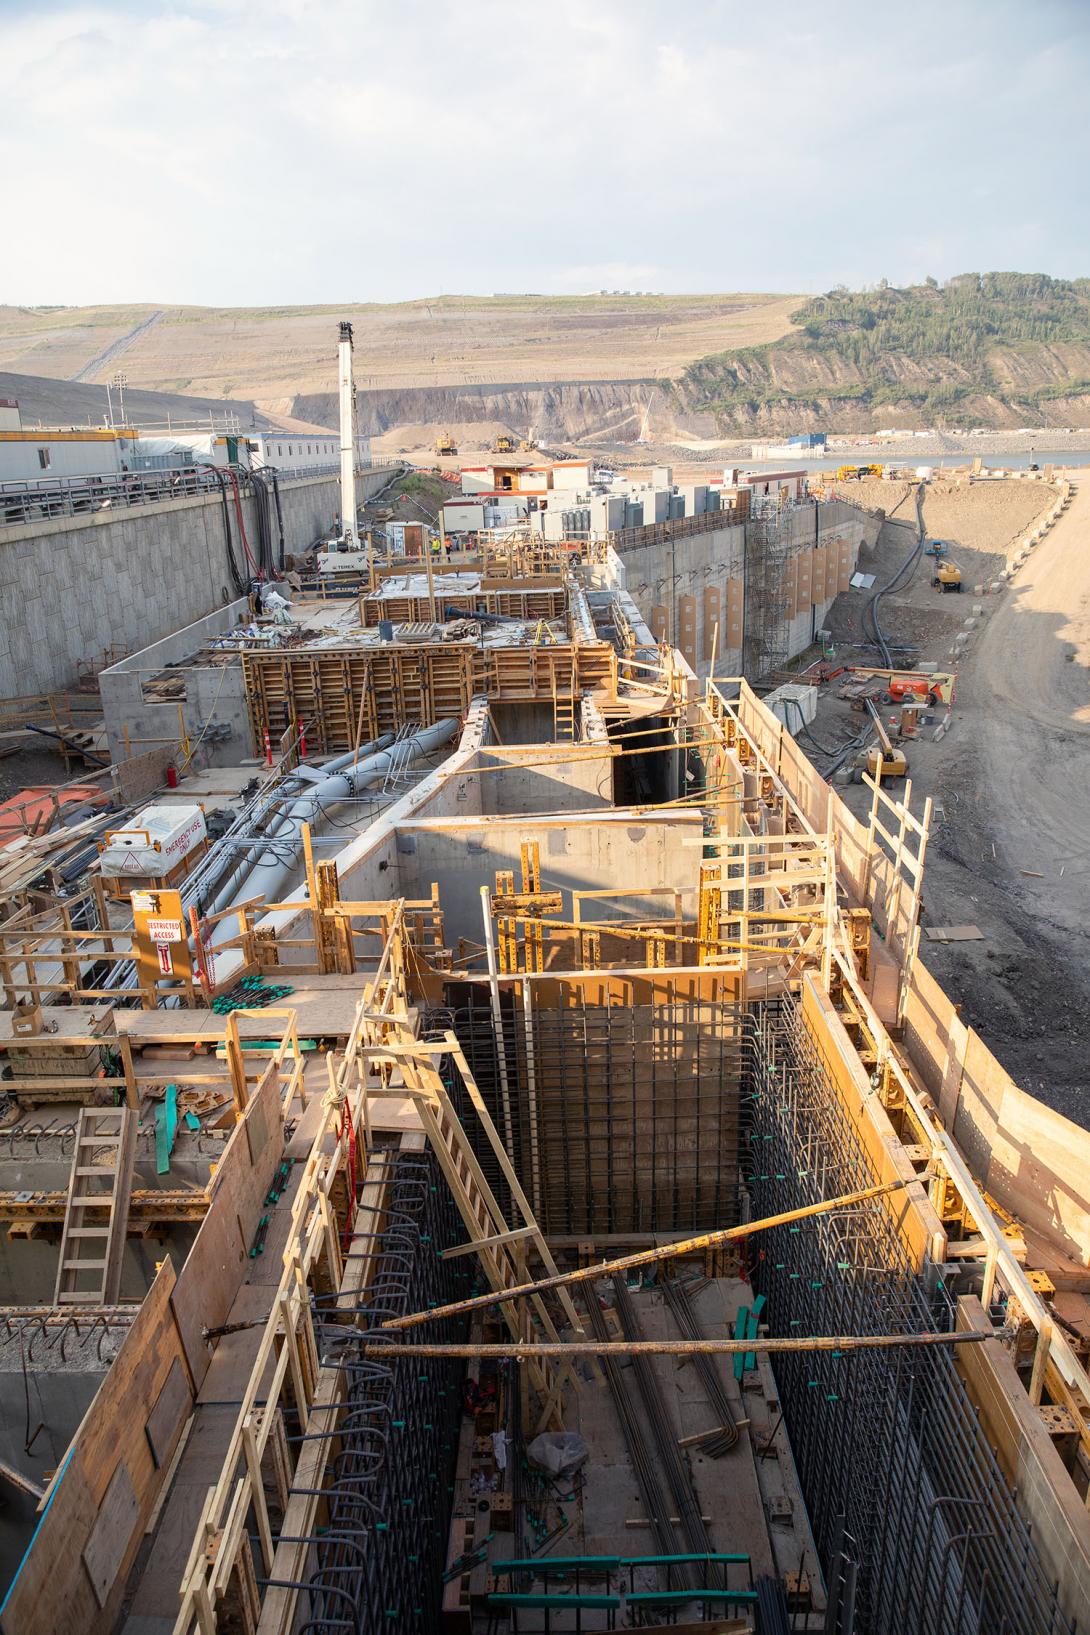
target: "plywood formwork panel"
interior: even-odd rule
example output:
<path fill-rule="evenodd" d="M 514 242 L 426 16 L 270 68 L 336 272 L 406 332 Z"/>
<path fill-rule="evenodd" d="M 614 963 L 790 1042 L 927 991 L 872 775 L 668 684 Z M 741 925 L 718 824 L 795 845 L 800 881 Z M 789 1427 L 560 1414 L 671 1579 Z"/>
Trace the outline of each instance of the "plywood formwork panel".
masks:
<path fill-rule="evenodd" d="M 696 598 L 691 595 L 682 595 L 677 598 L 678 626 L 677 645 L 688 663 L 692 666 L 696 661 Z"/>
<path fill-rule="evenodd" d="M 847 539 L 842 539 L 837 543 L 838 561 L 838 578 L 837 589 L 840 594 L 849 590 L 853 567 L 851 542 Z"/>
<path fill-rule="evenodd" d="M 793 619 L 798 611 L 797 606 L 798 574 L 797 559 L 791 558 L 784 564 L 781 585 L 781 596 L 783 601 L 785 617 L 789 620 Z"/>
<path fill-rule="evenodd" d="M 910 1180 L 914 1172 L 878 1099 L 872 1094 L 870 1084 L 841 1022 L 827 997 L 808 976 L 802 987 L 802 1018 L 821 1056 L 830 1085 L 838 1096 L 844 1113 L 865 1150 L 877 1181 Z M 935 1243 L 944 1239 L 942 1226 L 919 1182 L 884 1199 L 913 1267 L 921 1271 Z"/>
<path fill-rule="evenodd" d="M 24 1635 L 55 1635 L 56 1630 L 78 1630 L 100 1635 L 114 1628 L 128 1572 L 144 1535 L 144 1528 L 160 1492 L 177 1439 L 192 1404 L 192 1388 L 170 1302 L 175 1281 L 170 1259 L 164 1262 L 54 1479 L 51 1497 L 5 1602 L 3 1628 Z M 174 1404 L 171 1425 L 156 1410 L 168 1385 Z M 149 1421 L 156 1423 L 156 1451 L 148 1435 Z"/>
<path fill-rule="evenodd" d="M 813 560 L 813 551 L 805 550 L 797 558 L 797 578 L 796 611 L 800 613 L 808 610 L 812 604 Z"/>
<path fill-rule="evenodd" d="M 526 590 L 510 588 L 488 589 L 472 592 L 461 589 L 445 590 L 442 575 L 435 578 L 434 598 L 439 619 L 448 608 L 469 619 L 479 612 L 526 620 L 555 619 L 561 617 L 567 610 L 567 592 L 562 588 L 545 588 Z M 429 595 L 407 593 L 403 595 L 365 597 L 362 602 L 364 626 L 373 629 L 383 618 L 398 623 L 423 621 L 432 618 Z"/>
<path fill-rule="evenodd" d="M 722 621 L 722 593 L 719 587 L 712 586 L 705 589 L 703 596 L 703 634 L 702 657 L 709 662 L 713 656 L 713 648 L 716 653 L 721 653 L 724 646 L 725 632 Z"/>
<path fill-rule="evenodd" d="M 743 643 L 744 604 L 744 580 L 740 577 L 733 577 L 727 580 L 726 591 L 726 647 L 733 651 L 740 651 Z"/>
<path fill-rule="evenodd" d="M 654 605 L 651 609 L 650 614 L 649 627 L 656 641 L 660 643 L 668 639 L 669 631 L 669 619 L 666 607 L 661 605 Z"/>
<path fill-rule="evenodd" d="M 540 702 L 616 686 L 615 651 L 605 642 L 476 647 L 470 643 L 383 644 L 368 648 L 333 648 L 317 651 L 245 654 L 243 664 L 255 753 L 262 753 L 266 730 L 274 747 L 291 728 L 303 725 L 312 751 L 333 754 L 410 723 L 428 727 L 440 719 L 463 716 L 475 694 L 510 702 Z"/>
<path fill-rule="evenodd" d="M 813 604 L 820 604 L 825 598 L 826 551 L 823 547 L 819 547 L 811 553 L 811 599 Z"/>

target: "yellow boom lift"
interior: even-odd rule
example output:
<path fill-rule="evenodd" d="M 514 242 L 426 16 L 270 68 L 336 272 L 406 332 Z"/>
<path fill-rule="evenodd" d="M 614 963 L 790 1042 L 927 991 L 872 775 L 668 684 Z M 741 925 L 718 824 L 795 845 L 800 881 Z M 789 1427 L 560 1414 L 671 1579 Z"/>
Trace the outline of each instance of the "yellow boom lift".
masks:
<path fill-rule="evenodd" d="M 902 750 L 894 745 L 889 736 L 878 709 L 871 698 L 865 700 L 879 739 L 879 744 L 871 747 L 866 754 L 866 768 L 872 777 L 881 777 L 882 781 L 904 778 L 908 770 L 907 758 Z"/>

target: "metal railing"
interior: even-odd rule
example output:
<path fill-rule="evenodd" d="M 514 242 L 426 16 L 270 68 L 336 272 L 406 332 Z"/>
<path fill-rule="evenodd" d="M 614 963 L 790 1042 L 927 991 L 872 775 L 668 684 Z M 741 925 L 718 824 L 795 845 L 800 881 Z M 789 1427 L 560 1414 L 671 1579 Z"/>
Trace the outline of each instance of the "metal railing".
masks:
<path fill-rule="evenodd" d="M 219 478 L 207 467 L 180 467 L 134 472 L 73 477 L 61 477 L 0 482 L 0 527 L 51 519 L 124 509 L 182 499 L 219 496 Z M 255 474 L 274 473 L 280 482 L 339 475 L 339 464 L 305 468 L 274 466 L 259 468 Z M 405 465 L 403 461 L 382 459 L 370 462 L 362 471 Z M 244 493 L 250 490 L 250 471 L 231 467 Z"/>

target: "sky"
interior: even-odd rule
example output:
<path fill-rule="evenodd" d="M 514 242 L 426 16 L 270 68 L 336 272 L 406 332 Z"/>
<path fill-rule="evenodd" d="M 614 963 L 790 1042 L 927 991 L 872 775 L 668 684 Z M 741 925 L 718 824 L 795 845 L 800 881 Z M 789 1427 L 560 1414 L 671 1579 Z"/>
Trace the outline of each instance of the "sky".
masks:
<path fill-rule="evenodd" d="M 574 294 L 597 289 L 808 292 L 999 269 L 1088 276 L 1090 0 L 921 0 L 895 7 L 867 0 L 538 0 L 177 0 L 0 0 L 0 202 L 3 224 L 0 303 L 261 305 L 403 300 L 444 293 L 532 292 Z"/>

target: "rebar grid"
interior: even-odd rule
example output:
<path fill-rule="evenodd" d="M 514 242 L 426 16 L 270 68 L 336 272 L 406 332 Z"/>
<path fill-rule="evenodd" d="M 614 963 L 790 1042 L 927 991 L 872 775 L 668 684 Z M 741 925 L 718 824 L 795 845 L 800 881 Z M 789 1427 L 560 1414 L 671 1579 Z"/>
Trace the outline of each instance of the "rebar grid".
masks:
<path fill-rule="evenodd" d="M 939 1349 L 922 1352 L 813 1353 L 777 1357 L 774 1372 L 816 1542 L 828 1574 L 852 1557 L 855 1635 L 1071 1635 L 1075 1627 L 1059 1609 L 1056 1594 L 950 1355 Z M 886 1206 L 877 1200 L 854 1209 L 772 1232 L 762 1239 L 752 1267 L 752 1283 L 765 1295 L 772 1334 L 889 1333 L 953 1328 L 953 1304 L 941 1284 L 932 1299 L 912 1269 Z M 876 1178 L 794 1001 L 786 998 L 755 1005 L 747 1017 L 745 1107 L 750 1158 L 747 1177 L 756 1216 L 768 1215 L 869 1185 Z"/>
<path fill-rule="evenodd" d="M 523 1185 L 540 1198 L 539 1220 L 547 1234 L 698 1231 L 711 1222 L 726 1226 L 739 1221 L 739 1090 L 743 1048 L 741 1008 L 730 1003 L 695 1001 L 682 1004 L 632 1007 L 587 1005 L 534 1010 L 532 1018 L 532 1078 L 523 1015 L 505 1007 L 502 1031 L 512 1109 L 514 1161 Z M 484 1002 L 448 1014 L 498 1131 L 505 1131 L 493 1019 Z M 490 1150 L 479 1146 L 476 1153 L 498 1198 L 506 1191 Z M 457 1081 L 453 1093 L 460 1116 L 464 1111 Z"/>
<path fill-rule="evenodd" d="M 454 1467 L 461 1421 L 461 1362 L 405 1360 L 387 1362 L 360 1356 L 361 1342 L 387 1318 L 467 1294 L 473 1267 L 464 1257 L 444 1262 L 440 1251 L 465 1238 L 454 1201 L 430 1153 L 389 1153 L 386 1161 L 390 1192 L 385 1225 L 373 1247 L 378 1262 L 364 1302 L 350 1313 L 351 1327 L 335 1294 L 316 1301 L 316 1328 L 322 1366 L 340 1368 L 346 1376 L 344 1411 L 331 1431 L 318 1433 L 334 1450 L 323 1489 L 328 1520 L 313 1536 L 304 1590 L 309 1615 L 299 1630 L 325 1635 L 333 1631 L 426 1635 L 439 1627 Z M 464 1338 L 464 1323 L 449 1319 L 441 1325 L 444 1339 Z"/>

